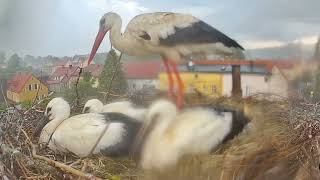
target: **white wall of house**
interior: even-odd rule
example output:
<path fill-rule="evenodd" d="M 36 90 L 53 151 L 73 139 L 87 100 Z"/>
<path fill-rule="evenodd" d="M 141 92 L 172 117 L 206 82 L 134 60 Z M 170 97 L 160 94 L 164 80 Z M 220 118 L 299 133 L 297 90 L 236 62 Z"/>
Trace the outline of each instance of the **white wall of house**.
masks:
<path fill-rule="evenodd" d="M 288 97 L 289 85 L 287 80 L 284 76 L 280 71 L 279 69 L 275 67 L 272 71 L 272 76 L 270 78 L 270 82 L 269 89 L 270 87 L 270 92 L 272 92 L 276 94 L 281 96 Z"/>
<path fill-rule="evenodd" d="M 273 68 L 272 75 L 269 76 L 264 74 L 252 74 L 242 73 L 241 76 L 241 81 L 242 93 L 243 97 L 247 97 L 255 94 L 260 93 L 272 94 L 281 96 L 286 97 L 288 96 L 288 83 L 287 81 L 280 72 L 277 68 Z M 223 95 L 226 96 L 231 96 L 232 88 L 232 74 L 230 73 L 226 73 L 223 77 Z"/>
<path fill-rule="evenodd" d="M 127 80 L 128 86 L 129 91 L 134 91 L 141 90 L 144 86 L 148 86 L 148 87 L 152 86 L 156 88 L 157 90 L 159 87 L 159 80 L 157 79 L 129 79 Z"/>
<path fill-rule="evenodd" d="M 97 88 L 99 85 L 99 78 L 97 77 L 92 77 L 91 81 L 93 82 L 92 87 Z"/>

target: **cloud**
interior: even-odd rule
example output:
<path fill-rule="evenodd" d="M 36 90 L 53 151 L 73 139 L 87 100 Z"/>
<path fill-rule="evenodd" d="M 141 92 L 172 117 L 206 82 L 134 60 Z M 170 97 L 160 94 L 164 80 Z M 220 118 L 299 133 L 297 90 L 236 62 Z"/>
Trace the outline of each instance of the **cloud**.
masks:
<path fill-rule="evenodd" d="M 0 0 L 0 50 L 20 52 L 36 55 L 48 55 L 48 54 L 61 56 L 65 55 L 84 54 L 89 52 L 96 34 L 98 30 L 99 20 L 104 13 L 111 11 L 118 13 L 123 18 L 123 25 L 122 30 L 124 30 L 128 22 L 136 15 L 147 12 L 164 11 L 171 11 L 175 12 L 188 13 L 200 18 L 239 42 L 247 49 L 260 47 L 279 46 L 284 43 L 292 42 L 313 43 L 320 32 L 320 0 L 314 0 L 303 1 L 299 0 L 270 0 L 266 1 L 260 0 L 253 1 L 249 0 L 238 1 L 234 0 L 227 0 L 223 1 L 213 0 L 193 1 L 195 0 L 178 0 L 174 1 L 166 0 L 157 1 L 143 0 L 44 0 L 46 1 L 32 0 L 25 1 L 17 0 Z M 108 50 L 109 44 L 107 38 L 99 50 L 99 52 Z"/>
<path fill-rule="evenodd" d="M 297 39 L 292 42 L 296 43 L 300 43 L 304 44 L 309 45 L 315 44 L 318 40 L 318 36 L 307 36 L 305 37 L 304 37 Z"/>
<path fill-rule="evenodd" d="M 267 40 L 275 40 L 287 42 L 306 36 L 312 36 L 317 35 L 320 31 L 320 13 L 319 9 L 320 5 L 320 0 L 310 0 L 306 1 L 296 0 L 274 0 L 262 1 L 263 0 L 252 1 L 246 0 L 244 1 L 231 2 L 229 6 L 224 6 L 224 9 L 210 19 L 211 21 L 222 25 L 225 30 L 239 37 L 243 41 Z"/>
<path fill-rule="evenodd" d="M 8 18 L 10 6 L 9 7 L 10 3 L 9 5 L 9 0 L 0 0 L 0 27 L 6 23 Z"/>
<path fill-rule="evenodd" d="M 132 18 L 139 14 L 144 13 L 149 11 L 149 9 L 148 8 L 141 5 L 136 1 L 130 0 L 89 0 L 88 3 L 89 7 L 95 8 L 98 11 L 102 14 L 103 14 L 110 11 L 117 13 L 122 17 L 123 24 L 122 29 L 123 32 L 126 26 Z"/>
<path fill-rule="evenodd" d="M 214 14 L 215 12 L 212 7 L 204 6 L 188 6 L 184 7 L 175 9 L 172 9 L 172 13 L 173 12 L 181 13 L 190 14 L 196 17 L 201 19 L 209 16 Z"/>
<path fill-rule="evenodd" d="M 256 40 L 246 41 L 242 44 L 247 48 L 245 49 L 256 49 L 265 48 L 280 47 L 289 44 L 293 43 L 296 44 L 312 45 L 316 43 L 318 40 L 318 36 L 306 36 L 299 38 L 292 41 L 288 41 L 270 40 Z"/>
<path fill-rule="evenodd" d="M 89 52 L 98 29 L 99 24 L 99 20 L 103 14 L 109 11 L 113 11 L 119 13 L 123 19 L 124 29 L 129 20 L 136 15 L 149 10 L 135 1 L 121 0 L 59 0 L 42 1 L 34 0 L 23 1 L 17 0 L 0 0 L 0 22 L 7 22 L 4 26 L 0 26 L 0 51 L 2 50 L 14 52 L 18 52 L 23 55 L 26 54 L 40 55 L 44 56 L 49 54 L 59 56 L 79 54 L 84 54 Z M 99 51 L 105 51 L 109 49 L 109 43 L 107 37 Z M 6 13 L 2 11 L 10 8 Z"/>
<path fill-rule="evenodd" d="M 275 40 L 261 40 L 259 41 L 247 41 L 243 43 L 243 46 L 247 49 L 254 49 L 265 48 L 276 47 L 280 47 L 286 44 L 287 43 Z"/>

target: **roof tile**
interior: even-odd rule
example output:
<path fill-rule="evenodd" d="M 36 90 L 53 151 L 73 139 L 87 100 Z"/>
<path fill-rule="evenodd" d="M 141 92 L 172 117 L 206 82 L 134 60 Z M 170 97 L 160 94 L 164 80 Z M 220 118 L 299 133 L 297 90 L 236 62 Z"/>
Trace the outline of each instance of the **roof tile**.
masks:
<path fill-rule="evenodd" d="M 20 93 L 23 89 L 28 80 L 33 76 L 31 73 L 19 73 L 15 75 L 14 76 L 8 83 L 8 90 L 12 91 L 13 92 Z"/>
<path fill-rule="evenodd" d="M 132 79 L 155 79 L 160 71 L 161 61 L 135 61 L 133 62 L 125 62 L 122 67 L 125 74 L 127 78 Z"/>

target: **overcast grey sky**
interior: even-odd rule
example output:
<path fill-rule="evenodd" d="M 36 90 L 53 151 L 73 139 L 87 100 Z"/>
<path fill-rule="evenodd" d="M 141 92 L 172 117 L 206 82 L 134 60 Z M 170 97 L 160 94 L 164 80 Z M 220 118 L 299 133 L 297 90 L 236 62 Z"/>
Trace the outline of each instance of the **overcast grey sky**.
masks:
<path fill-rule="evenodd" d="M 314 43 L 317 37 L 320 33 L 320 0 L 226 0 L 222 1 L 218 0 L 204 0 L 200 1 L 188 0 L 163 0 L 159 1 L 147 0 L 0 0 L 0 50 L 36 55 L 54 55 L 59 56 L 89 53 L 97 31 L 99 19 L 105 12 L 112 11 L 119 13 L 122 17 L 125 25 L 132 18 L 136 15 L 144 12 L 165 11 L 190 13 L 203 20 L 240 42 L 247 49 L 277 46 L 290 42 Z M 110 45 L 107 38 L 99 51 L 106 51 Z"/>

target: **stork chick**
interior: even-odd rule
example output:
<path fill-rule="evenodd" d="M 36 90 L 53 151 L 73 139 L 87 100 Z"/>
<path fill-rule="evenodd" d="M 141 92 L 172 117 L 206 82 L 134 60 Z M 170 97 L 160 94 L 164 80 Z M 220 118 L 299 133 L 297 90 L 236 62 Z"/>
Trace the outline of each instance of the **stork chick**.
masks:
<path fill-rule="evenodd" d="M 56 98 L 48 103 L 44 116 L 50 120 L 47 124 L 44 123 L 38 127 L 41 131 L 39 143 L 47 143 L 49 148 L 57 152 L 64 153 L 72 152 L 80 157 L 84 157 L 90 155 L 91 149 L 93 154 L 101 153 L 108 156 L 113 156 L 126 155 L 130 151 L 131 145 L 140 125 L 137 121 L 125 115 L 118 113 L 92 113 L 76 115 L 69 118 L 70 112 L 70 107 L 68 103 L 61 98 Z M 93 150 L 93 148 L 96 143 L 96 146 Z M 101 137 L 99 142 L 100 135 Z"/>
<path fill-rule="evenodd" d="M 141 122 L 145 119 L 146 108 L 143 108 L 135 107 L 135 105 L 129 101 L 120 101 L 111 103 L 104 105 L 103 104 L 100 100 L 96 99 L 90 99 L 92 100 L 88 100 L 85 105 L 82 112 L 85 113 L 92 113 L 111 112 L 115 112 L 124 114 L 132 118 Z"/>
<path fill-rule="evenodd" d="M 233 112 L 222 111 L 206 108 L 199 107 L 187 109 L 181 112 L 178 112 L 176 106 L 170 102 L 165 100 L 159 100 L 152 104 L 148 111 L 146 121 L 139 137 L 143 137 L 139 145 L 141 147 L 139 163 L 142 169 L 164 170 L 175 165 L 183 155 L 202 154 L 207 154 L 209 153 L 220 144 L 227 139 L 230 139 L 234 137 L 234 132 L 238 133 L 242 131 L 233 131 L 233 125 L 238 120 L 233 114 Z M 235 128 L 244 128 L 236 126 Z"/>

